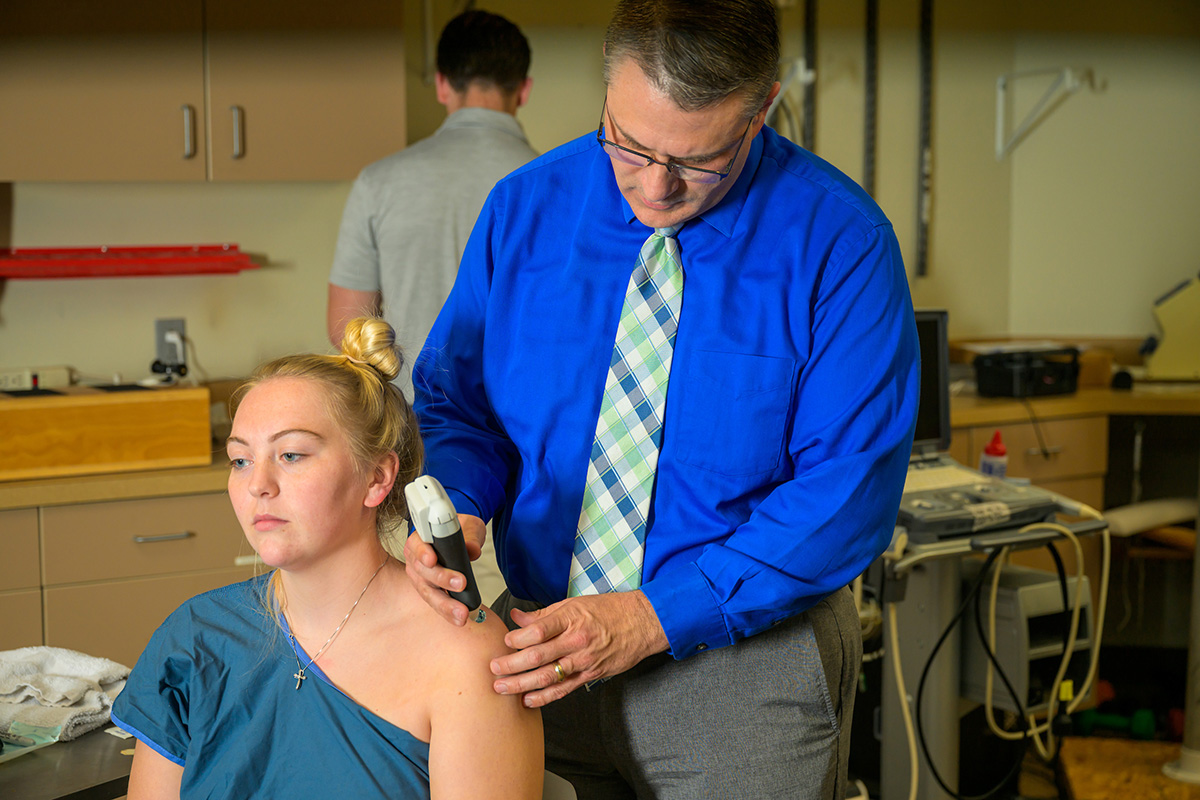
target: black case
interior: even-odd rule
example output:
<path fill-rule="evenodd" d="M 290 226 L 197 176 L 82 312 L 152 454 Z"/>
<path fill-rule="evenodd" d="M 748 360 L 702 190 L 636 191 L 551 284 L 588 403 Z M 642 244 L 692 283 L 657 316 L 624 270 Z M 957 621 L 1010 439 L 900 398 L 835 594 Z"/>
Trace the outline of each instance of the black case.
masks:
<path fill-rule="evenodd" d="M 1054 350 L 1046 350 L 979 354 L 974 360 L 978 395 L 985 397 L 1021 397 L 1045 395 L 1068 394 L 1076 391 L 1079 368 L 1078 359 L 1079 349 L 1071 347 Z"/>

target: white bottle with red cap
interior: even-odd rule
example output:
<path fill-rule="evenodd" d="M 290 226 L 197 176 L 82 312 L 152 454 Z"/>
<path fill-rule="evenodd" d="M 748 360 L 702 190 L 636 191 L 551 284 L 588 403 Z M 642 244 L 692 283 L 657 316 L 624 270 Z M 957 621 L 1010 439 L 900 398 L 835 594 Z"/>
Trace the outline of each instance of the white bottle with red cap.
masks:
<path fill-rule="evenodd" d="M 979 471 L 984 474 L 1000 479 L 1005 478 L 1007 463 L 1007 452 L 999 430 L 996 430 L 990 442 L 984 449 L 980 456 Z"/>

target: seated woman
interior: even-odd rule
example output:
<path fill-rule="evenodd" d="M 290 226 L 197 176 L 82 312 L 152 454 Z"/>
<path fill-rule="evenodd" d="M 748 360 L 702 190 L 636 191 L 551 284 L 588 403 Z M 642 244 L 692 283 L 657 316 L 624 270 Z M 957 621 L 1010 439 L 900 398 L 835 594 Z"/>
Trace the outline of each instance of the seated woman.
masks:
<path fill-rule="evenodd" d="M 242 389 L 227 447 L 230 460 L 229 496 L 250 545 L 273 572 L 204 594 L 185 603 L 157 630 L 113 708 L 113 722 L 137 737 L 128 798 L 267 797 L 540 798 L 543 774 L 541 715 L 493 691 L 489 660 L 505 651 L 503 623 L 495 616 L 463 628 L 447 624 L 415 593 L 401 565 L 387 554 L 379 537 L 406 517 L 403 487 L 420 474 L 423 452 L 412 409 L 391 382 L 401 367 L 391 327 L 381 320 L 363 318 L 348 324 L 338 356 L 305 355 L 280 358 L 259 368 Z"/>

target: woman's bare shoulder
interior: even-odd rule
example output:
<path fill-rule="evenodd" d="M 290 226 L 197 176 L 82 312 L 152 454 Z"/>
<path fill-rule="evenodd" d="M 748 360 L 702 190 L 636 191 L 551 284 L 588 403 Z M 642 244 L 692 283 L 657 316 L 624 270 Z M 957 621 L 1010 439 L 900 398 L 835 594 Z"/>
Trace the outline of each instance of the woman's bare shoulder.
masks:
<path fill-rule="evenodd" d="M 504 643 L 507 628 L 496 613 L 485 607 L 485 619 L 480 622 L 469 620 L 465 625 L 455 626 L 440 616 L 426 604 L 422 603 L 423 607 L 419 614 L 414 615 L 421 629 L 427 631 L 430 639 L 446 650 L 446 655 L 456 658 L 483 659 L 485 664 L 493 658 L 512 652 Z"/>

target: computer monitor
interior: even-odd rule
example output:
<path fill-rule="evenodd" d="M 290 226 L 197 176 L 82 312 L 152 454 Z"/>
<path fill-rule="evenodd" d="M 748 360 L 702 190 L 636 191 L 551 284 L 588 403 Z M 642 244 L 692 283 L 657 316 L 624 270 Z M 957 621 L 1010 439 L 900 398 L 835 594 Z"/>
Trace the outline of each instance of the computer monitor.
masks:
<path fill-rule="evenodd" d="M 913 448 L 913 456 L 919 458 L 949 450 L 951 436 L 949 392 L 949 350 L 947 330 L 948 314 L 946 310 L 930 310 L 922 309 L 915 312 L 921 363 L 920 393 Z"/>

